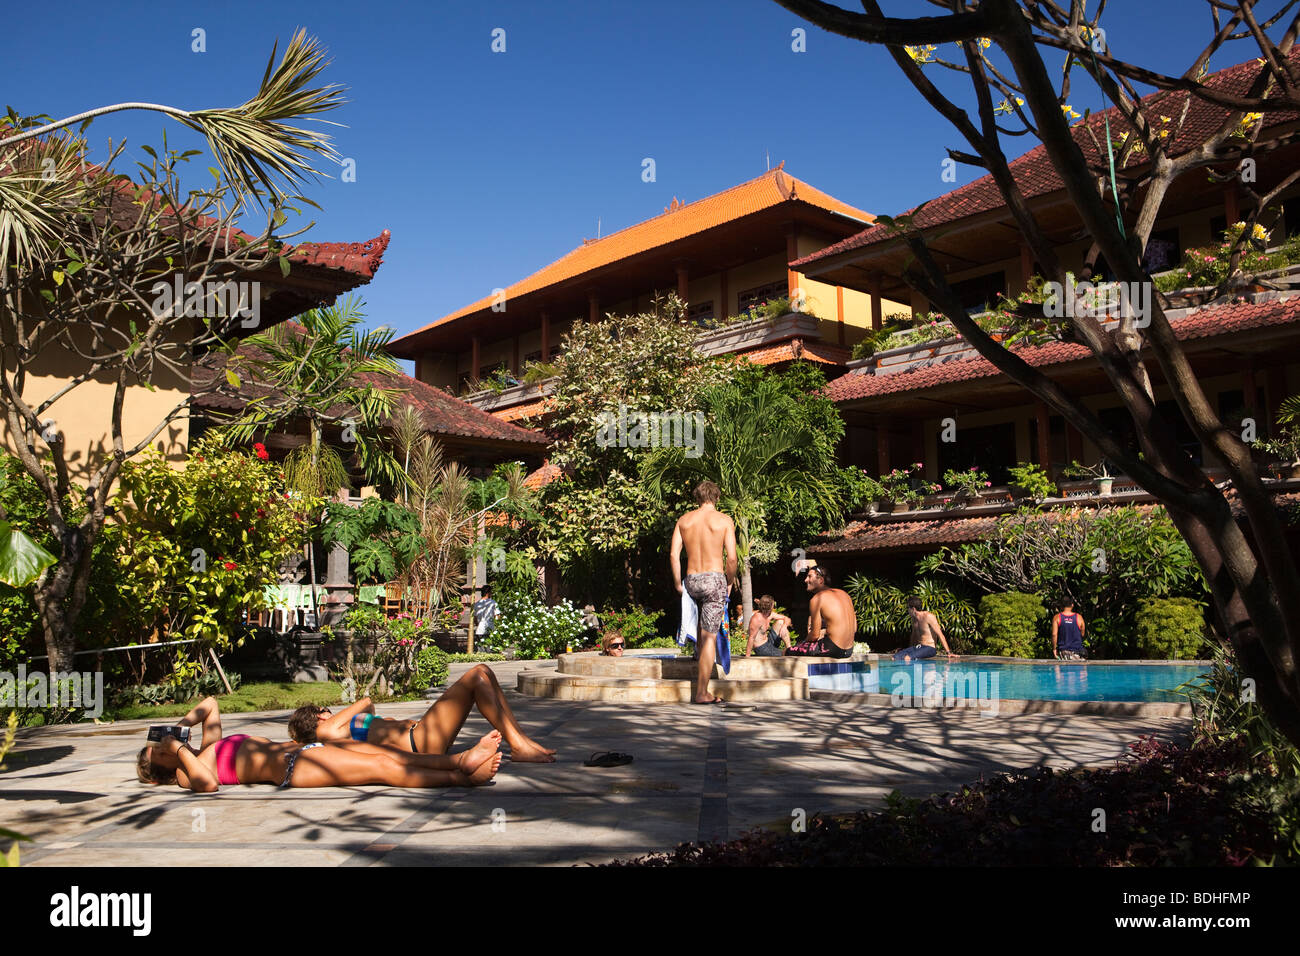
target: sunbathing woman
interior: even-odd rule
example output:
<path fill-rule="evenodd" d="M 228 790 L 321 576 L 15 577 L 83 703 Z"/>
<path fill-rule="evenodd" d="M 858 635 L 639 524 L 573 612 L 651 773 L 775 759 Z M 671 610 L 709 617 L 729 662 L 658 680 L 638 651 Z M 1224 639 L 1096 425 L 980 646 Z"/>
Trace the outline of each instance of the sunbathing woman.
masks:
<path fill-rule="evenodd" d="M 301 744 L 317 741 L 336 742 L 350 740 L 367 742 L 418 754 L 445 754 L 458 735 L 472 707 L 476 705 L 483 716 L 502 736 L 511 749 L 511 760 L 519 762 L 554 762 L 555 750 L 543 747 L 525 734 L 512 713 L 497 678 L 488 666 L 480 664 L 471 668 L 436 701 L 420 719 L 387 719 L 374 716 L 374 706 L 369 698 L 363 698 L 335 715 L 330 709 L 310 705 L 298 708 L 289 719 L 289 735 Z"/>
<path fill-rule="evenodd" d="M 171 736 L 141 749 L 137 758 L 137 774 L 142 783 L 173 783 L 197 793 L 215 792 L 220 785 L 269 783 L 288 788 L 377 785 L 417 788 L 483 785 L 500 769 L 500 734 L 494 731 L 483 737 L 475 747 L 452 756 L 410 754 L 365 743 L 299 744 L 240 734 L 223 738 L 218 702 L 209 696 L 178 722 L 183 727 L 203 722 L 202 748 L 198 751 Z"/>

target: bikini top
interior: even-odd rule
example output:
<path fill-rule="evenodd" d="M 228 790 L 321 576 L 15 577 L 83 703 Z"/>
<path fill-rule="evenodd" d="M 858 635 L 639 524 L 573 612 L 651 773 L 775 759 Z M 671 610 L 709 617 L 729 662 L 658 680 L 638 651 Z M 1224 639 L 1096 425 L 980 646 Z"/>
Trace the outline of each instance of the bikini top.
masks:
<path fill-rule="evenodd" d="M 236 756 L 243 741 L 247 739 L 249 735 L 238 734 L 220 739 L 215 746 L 215 758 L 219 785 L 236 785 L 241 783 L 236 772 Z"/>

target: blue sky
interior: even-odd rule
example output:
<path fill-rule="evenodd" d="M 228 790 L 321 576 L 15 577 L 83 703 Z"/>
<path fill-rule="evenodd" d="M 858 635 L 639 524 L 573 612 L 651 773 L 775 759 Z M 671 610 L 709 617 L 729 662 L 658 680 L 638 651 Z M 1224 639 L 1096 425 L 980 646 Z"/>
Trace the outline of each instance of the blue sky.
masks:
<path fill-rule="evenodd" d="M 945 147 L 963 145 L 902 78 L 884 50 L 821 32 L 778 6 L 761 0 L 614 2 L 428 4 L 369 2 L 94 3 L 68 0 L 53 21 L 45 4 L 21 4 L 8 11 L 4 102 L 23 114 L 62 116 L 121 101 L 149 101 L 187 108 L 237 105 L 253 93 L 275 40 L 285 42 L 300 25 L 322 40 L 334 60 L 324 79 L 347 87 L 348 105 L 331 115 L 339 154 L 356 160 L 357 182 L 323 179 L 306 193 L 321 206 L 310 239 L 360 241 L 391 229 L 393 240 L 377 279 L 363 289 L 371 324 L 389 324 L 403 334 L 527 275 L 600 231 L 605 235 L 661 212 L 674 196 L 691 201 L 754 177 L 783 159 L 790 173 L 868 212 L 893 214 L 953 187 L 938 178 Z M 1164 71 L 1181 72 L 1203 42 L 1210 23 L 1202 5 L 1188 0 L 1119 0 L 1107 12 L 1108 39 L 1116 54 Z M 93 155 L 110 138 L 128 138 L 128 158 L 140 143 L 159 144 L 164 126 L 177 144 L 193 139 L 157 114 L 121 113 L 98 119 L 88 132 Z M 928 3 L 902 0 L 886 5 L 887 14 L 934 13 Z M 1099 108 L 1101 98 L 1076 81 L 1075 109 Z M 1211 64 L 1216 69 L 1253 55 L 1244 44 Z M 791 30 L 807 28 L 806 53 L 793 52 Z M 494 28 L 506 30 L 506 53 L 490 51 Z M 656 182 L 642 182 L 642 160 L 655 159 Z M 206 53 L 192 52 L 192 30 L 206 32 Z M 196 183 L 209 162 L 195 161 Z M 977 176 L 963 167 L 958 184 Z"/>

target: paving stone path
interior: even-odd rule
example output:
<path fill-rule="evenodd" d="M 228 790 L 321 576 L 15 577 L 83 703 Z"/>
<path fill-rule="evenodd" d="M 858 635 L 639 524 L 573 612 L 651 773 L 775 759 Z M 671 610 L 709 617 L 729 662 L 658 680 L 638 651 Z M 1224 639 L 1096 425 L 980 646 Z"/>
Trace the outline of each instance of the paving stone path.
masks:
<path fill-rule="evenodd" d="M 211 796 L 143 786 L 135 778 L 133 761 L 149 720 L 23 730 L 0 778 L 0 824 L 34 837 L 22 850 L 22 864 L 59 866 L 238 865 L 298 866 L 563 865 L 623 858 L 669 848 L 683 841 L 725 839 L 757 826 L 789 826 L 795 811 L 849 811 L 876 805 L 894 788 L 914 797 L 950 790 L 983 774 L 1038 765 L 1108 765 L 1123 755 L 1141 733 L 1170 737 L 1186 733 L 1188 721 L 1165 718 L 982 714 L 977 711 L 906 710 L 839 702 L 800 701 L 721 707 L 584 703 L 523 697 L 512 690 L 520 664 L 493 665 L 526 731 L 560 752 L 556 765 L 504 764 L 493 786 L 426 791 L 363 787 L 279 791 L 269 786 L 228 787 Z M 249 733 L 284 740 L 287 712 L 224 715 L 225 733 Z M 636 759 L 625 767 L 597 769 L 582 766 L 592 751 L 629 751 Z M 379 706 L 384 716 L 415 717 L 428 705 L 416 702 Z M 469 743 L 491 728 L 474 712 L 459 743 Z"/>

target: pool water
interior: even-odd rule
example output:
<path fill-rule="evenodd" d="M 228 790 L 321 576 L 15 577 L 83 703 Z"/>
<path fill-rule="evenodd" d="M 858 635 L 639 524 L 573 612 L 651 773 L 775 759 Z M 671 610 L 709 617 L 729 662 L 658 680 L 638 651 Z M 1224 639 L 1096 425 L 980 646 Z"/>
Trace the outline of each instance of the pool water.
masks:
<path fill-rule="evenodd" d="M 809 688 L 813 689 L 899 695 L 1014 700 L 1161 702 L 1187 703 L 1187 696 L 1176 688 L 1208 672 L 1207 665 L 1192 663 L 1127 664 L 1121 663 L 1011 663 L 972 661 L 968 663 L 959 659 L 955 662 L 923 662 L 863 661 L 841 664 L 814 664 L 809 666 Z"/>

